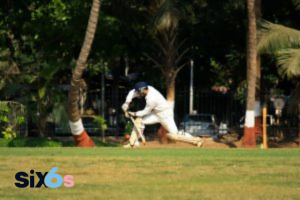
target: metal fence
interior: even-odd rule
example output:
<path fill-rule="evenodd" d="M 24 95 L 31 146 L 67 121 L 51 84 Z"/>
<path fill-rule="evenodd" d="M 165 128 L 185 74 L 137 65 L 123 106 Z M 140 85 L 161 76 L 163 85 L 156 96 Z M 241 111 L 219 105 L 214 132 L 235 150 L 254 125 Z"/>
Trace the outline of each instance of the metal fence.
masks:
<path fill-rule="evenodd" d="M 245 103 L 238 100 L 233 92 L 223 93 L 214 92 L 209 90 L 194 90 L 193 109 L 199 114 L 210 114 L 215 116 L 218 126 L 221 123 L 226 124 L 226 129 L 236 130 L 240 129 L 243 122 L 242 119 L 245 114 Z M 85 110 L 92 109 L 95 115 L 101 115 L 102 111 L 101 105 L 105 105 L 104 106 L 103 110 L 108 127 L 105 135 L 121 136 L 124 132 L 125 127 L 128 120 L 124 116 L 121 107 L 124 102 L 129 90 L 126 88 L 106 88 L 105 93 L 105 100 L 104 104 L 101 103 L 101 95 L 100 91 L 94 91 L 89 93 L 85 106 Z M 268 114 L 272 116 L 277 123 L 272 123 L 275 125 L 273 130 L 280 128 L 282 130 L 298 130 L 299 121 L 297 113 L 291 113 L 287 108 L 289 106 L 284 107 L 280 120 L 276 114 L 276 109 L 274 106 L 274 102 L 269 99 L 265 100 L 268 94 L 261 94 L 262 98 L 265 102 L 267 106 Z M 182 90 L 184 91 L 176 91 L 174 114 L 175 121 L 179 128 L 183 121 L 185 116 L 189 113 L 189 102 L 190 96 L 188 91 Z M 143 109 L 145 105 L 145 100 L 141 99 L 134 99 L 131 109 L 134 111 Z M 155 125 L 146 126 L 145 134 L 150 135 L 154 135 L 159 128 L 159 124 Z M 100 132 L 95 132 L 90 129 L 93 135 L 100 135 Z M 291 131 L 283 131 L 287 133 Z M 272 132 L 279 132 L 277 131 L 269 131 Z"/>
<path fill-rule="evenodd" d="M 243 119 L 245 112 L 245 103 L 238 100 L 234 92 L 222 93 L 216 92 L 209 90 L 195 89 L 193 99 L 193 109 L 199 114 L 203 114 L 214 115 L 219 130 L 221 125 L 226 124 L 224 132 L 233 131 L 242 131 Z M 123 87 L 114 87 L 110 85 L 105 87 L 105 91 L 102 92 L 100 89 L 89 91 L 87 97 L 84 107 L 89 116 L 104 115 L 108 128 L 105 132 L 105 135 L 116 136 L 121 136 L 125 134 L 125 128 L 129 121 L 123 114 L 121 107 L 130 89 Z M 278 106 L 280 101 L 275 100 L 271 98 L 269 93 L 265 93 L 261 95 L 261 99 L 266 103 L 268 112 L 268 128 L 270 136 L 278 137 L 278 135 L 294 135 L 299 133 L 299 109 L 292 106 L 292 101 L 287 97 L 280 97 L 285 105 L 279 113 Z M 176 93 L 174 111 L 174 119 L 179 129 L 181 129 L 186 117 L 189 113 L 190 94 L 188 90 L 177 90 Z M 59 136 L 72 136 L 69 128 L 63 129 L 53 123 L 49 123 L 46 129 L 49 133 L 44 135 Z M 102 136 L 102 132 L 96 125 L 92 123 L 92 119 L 83 119 L 84 125 L 90 135 L 97 136 Z M 20 128 L 21 135 L 32 136 L 36 136 L 36 127 L 32 126 L 33 123 L 28 122 Z M 145 105 L 145 99 L 134 98 L 131 110 L 135 111 L 143 109 Z M 146 127 L 145 132 L 146 136 L 154 136 L 161 124 L 151 125 Z"/>

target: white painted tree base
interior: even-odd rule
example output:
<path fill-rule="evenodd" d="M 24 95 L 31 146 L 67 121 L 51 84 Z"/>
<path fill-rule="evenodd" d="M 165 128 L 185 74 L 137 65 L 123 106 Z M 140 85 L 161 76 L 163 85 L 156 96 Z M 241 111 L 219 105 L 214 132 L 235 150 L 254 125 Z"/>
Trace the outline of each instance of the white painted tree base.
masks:
<path fill-rule="evenodd" d="M 255 127 L 255 112 L 252 110 L 247 110 L 246 112 L 245 123 L 245 127 L 251 128 Z"/>
<path fill-rule="evenodd" d="M 84 130 L 83 123 L 82 125 L 82 121 L 80 118 L 77 122 L 73 122 L 69 121 L 70 126 L 72 134 L 75 135 L 80 135 Z"/>

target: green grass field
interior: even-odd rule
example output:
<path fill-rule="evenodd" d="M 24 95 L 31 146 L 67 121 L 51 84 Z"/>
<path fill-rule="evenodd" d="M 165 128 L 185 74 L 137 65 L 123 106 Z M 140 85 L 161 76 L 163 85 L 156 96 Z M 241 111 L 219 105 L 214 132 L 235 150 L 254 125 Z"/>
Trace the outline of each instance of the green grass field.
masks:
<path fill-rule="evenodd" d="M 182 200 L 193 199 L 198 200 L 210 199 L 215 200 L 219 199 L 264 200 L 273 200 L 300 199 L 300 149 L 206 149 L 188 148 L 126 149 L 112 147 L 84 149 L 80 148 L 55 148 L 0 148 L 0 199 L 69 199 L 73 199 L 133 200 L 137 199 L 141 200 Z M 31 169 L 42 172 L 50 171 L 52 167 L 59 167 L 57 173 L 63 176 L 70 174 L 74 176 L 75 185 L 70 188 L 62 186 L 56 189 L 46 188 L 26 188 L 22 189 L 15 186 L 15 174 L 21 170 L 29 174 Z"/>

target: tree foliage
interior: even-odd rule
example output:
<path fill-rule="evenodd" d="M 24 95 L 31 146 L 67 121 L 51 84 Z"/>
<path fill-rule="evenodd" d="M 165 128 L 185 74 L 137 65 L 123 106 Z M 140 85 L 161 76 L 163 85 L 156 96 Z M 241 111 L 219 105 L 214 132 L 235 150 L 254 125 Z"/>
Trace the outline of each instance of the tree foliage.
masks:
<path fill-rule="evenodd" d="M 260 39 L 257 47 L 260 53 L 270 53 L 275 55 L 277 62 L 278 67 L 279 65 L 279 74 L 283 76 L 287 76 L 289 78 L 300 75 L 300 61 L 299 57 L 300 53 L 300 31 L 287 27 L 262 20 L 259 24 L 260 29 L 259 30 L 259 37 Z"/>
<path fill-rule="evenodd" d="M 162 67 L 164 63 L 162 57 L 168 51 L 173 52 L 175 56 L 174 62 L 176 77 L 175 81 L 176 91 L 189 87 L 189 67 L 184 68 L 191 58 L 194 62 L 195 79 L 194 84 L 196 88 L 210 88 L 214 85 L 226 85 L 232 91 L 236 91 L 241 88 L 246 77 L 246 31 L 247 19 L 245 1 L 239 0 L 211 0 L 207 1 L 201 0 L 128 1 L 120 0 L 103 0 L 99 25 L 97 29 L 91 53 L 87 62 L 88 73 L 84 73 L 85 79 L 100 85 L 100 79 L 94 78 L 104 71 L 112 76 L 116 82 L 125 76 L 125 67 L 129 66 L 129 73 L 138 73 L 138 79 L 145 80 L 161 89 L 166 89 L 165 77 L 158 66 Z M 90 13 L 91 1 L 71 0 L 52 0 L 46 1 L 30 0 L 22 1 L 10 0 L 0 2 L 0 88 L 2 100 L 10 100 L 20 102 L 29 107 L 28 114 L 34 119 L 43 119 L 36 116 L 39 111 L 47 113 L 60 113 L 63 108 L 57 106 L 66 100 L 66 93 L 61 87 L 69 83 L 71 78 L 70 74 L 74 69 L 81 47 L 86 28 L 86 23 Z M 259 52 L 264 53 L 273 53 L 262 58 L 262 78 L 264 85 L 270 87 L 285 79 L 278 74 L 291 77 L 299 73 L 298 47 L 299 49 L 300 26 L 298 21 L 300 4 L 300 0 L 286 1 L 277 1 L 267 0 L 262 2 L 263 16 L 265 20 L 259 21 L 260 35 Z M 165 35 L 160 31 L 167 27 L 176 30 L 172 36 L 176 36 L 177 43 L 170 36 L 169 46 L 161 42 Z M 273 70 L 275 63 L 279 66 L 279 72 Z"/>

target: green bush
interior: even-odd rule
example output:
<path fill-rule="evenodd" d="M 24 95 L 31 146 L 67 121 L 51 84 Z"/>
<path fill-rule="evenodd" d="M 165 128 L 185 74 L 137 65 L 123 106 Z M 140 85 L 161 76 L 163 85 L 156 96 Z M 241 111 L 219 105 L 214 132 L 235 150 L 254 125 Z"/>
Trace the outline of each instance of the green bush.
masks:
<path fill-rule="evenodd" d="M 63 146 L 61 141 L 56 140 L 52 140 L 41 138 L 16 138 L 9 141 L 7 145 L 9 147 L 59 147 Z"/>
<path fill-rule="evenodd" d="M 11 141 L 3 138 L 0 138 L 0 147 L 7 147 L 9 142 Z"/>
<path fill-rule="evenodd" d="M 12 139 L 17 137 L 17 133 L 15 130 L 16 128 L 25 123 L 25 119 L 23 115 L 21 114 L 24 114 L 24 106 L 21 104 L 17 102 L 9 101 L 0 101 L 0 114 L 1 132 L 2 134 L 5 139 Z"/>
<path fill-rule="evenodd" d="M 62 141 L 57 139 L 37 138 L 20 138 L 8 139 L 0 138 L 0 147 L 74 147 L 74 145 L 73 141 Z M 112 143 L 99 141 L 98 140 L 94 140 L 96 146 L 103 147 L 116 147 L 121 145 L 119 144 Z"/>
<path fill-rule="evenodd" d="M 132 122 L 130 121 L 129 120 L 126 124 L 125 129 L 123 133 L 124 137 L 127 133 L 128 134 L 130 135 L 134 126 Z"/>

